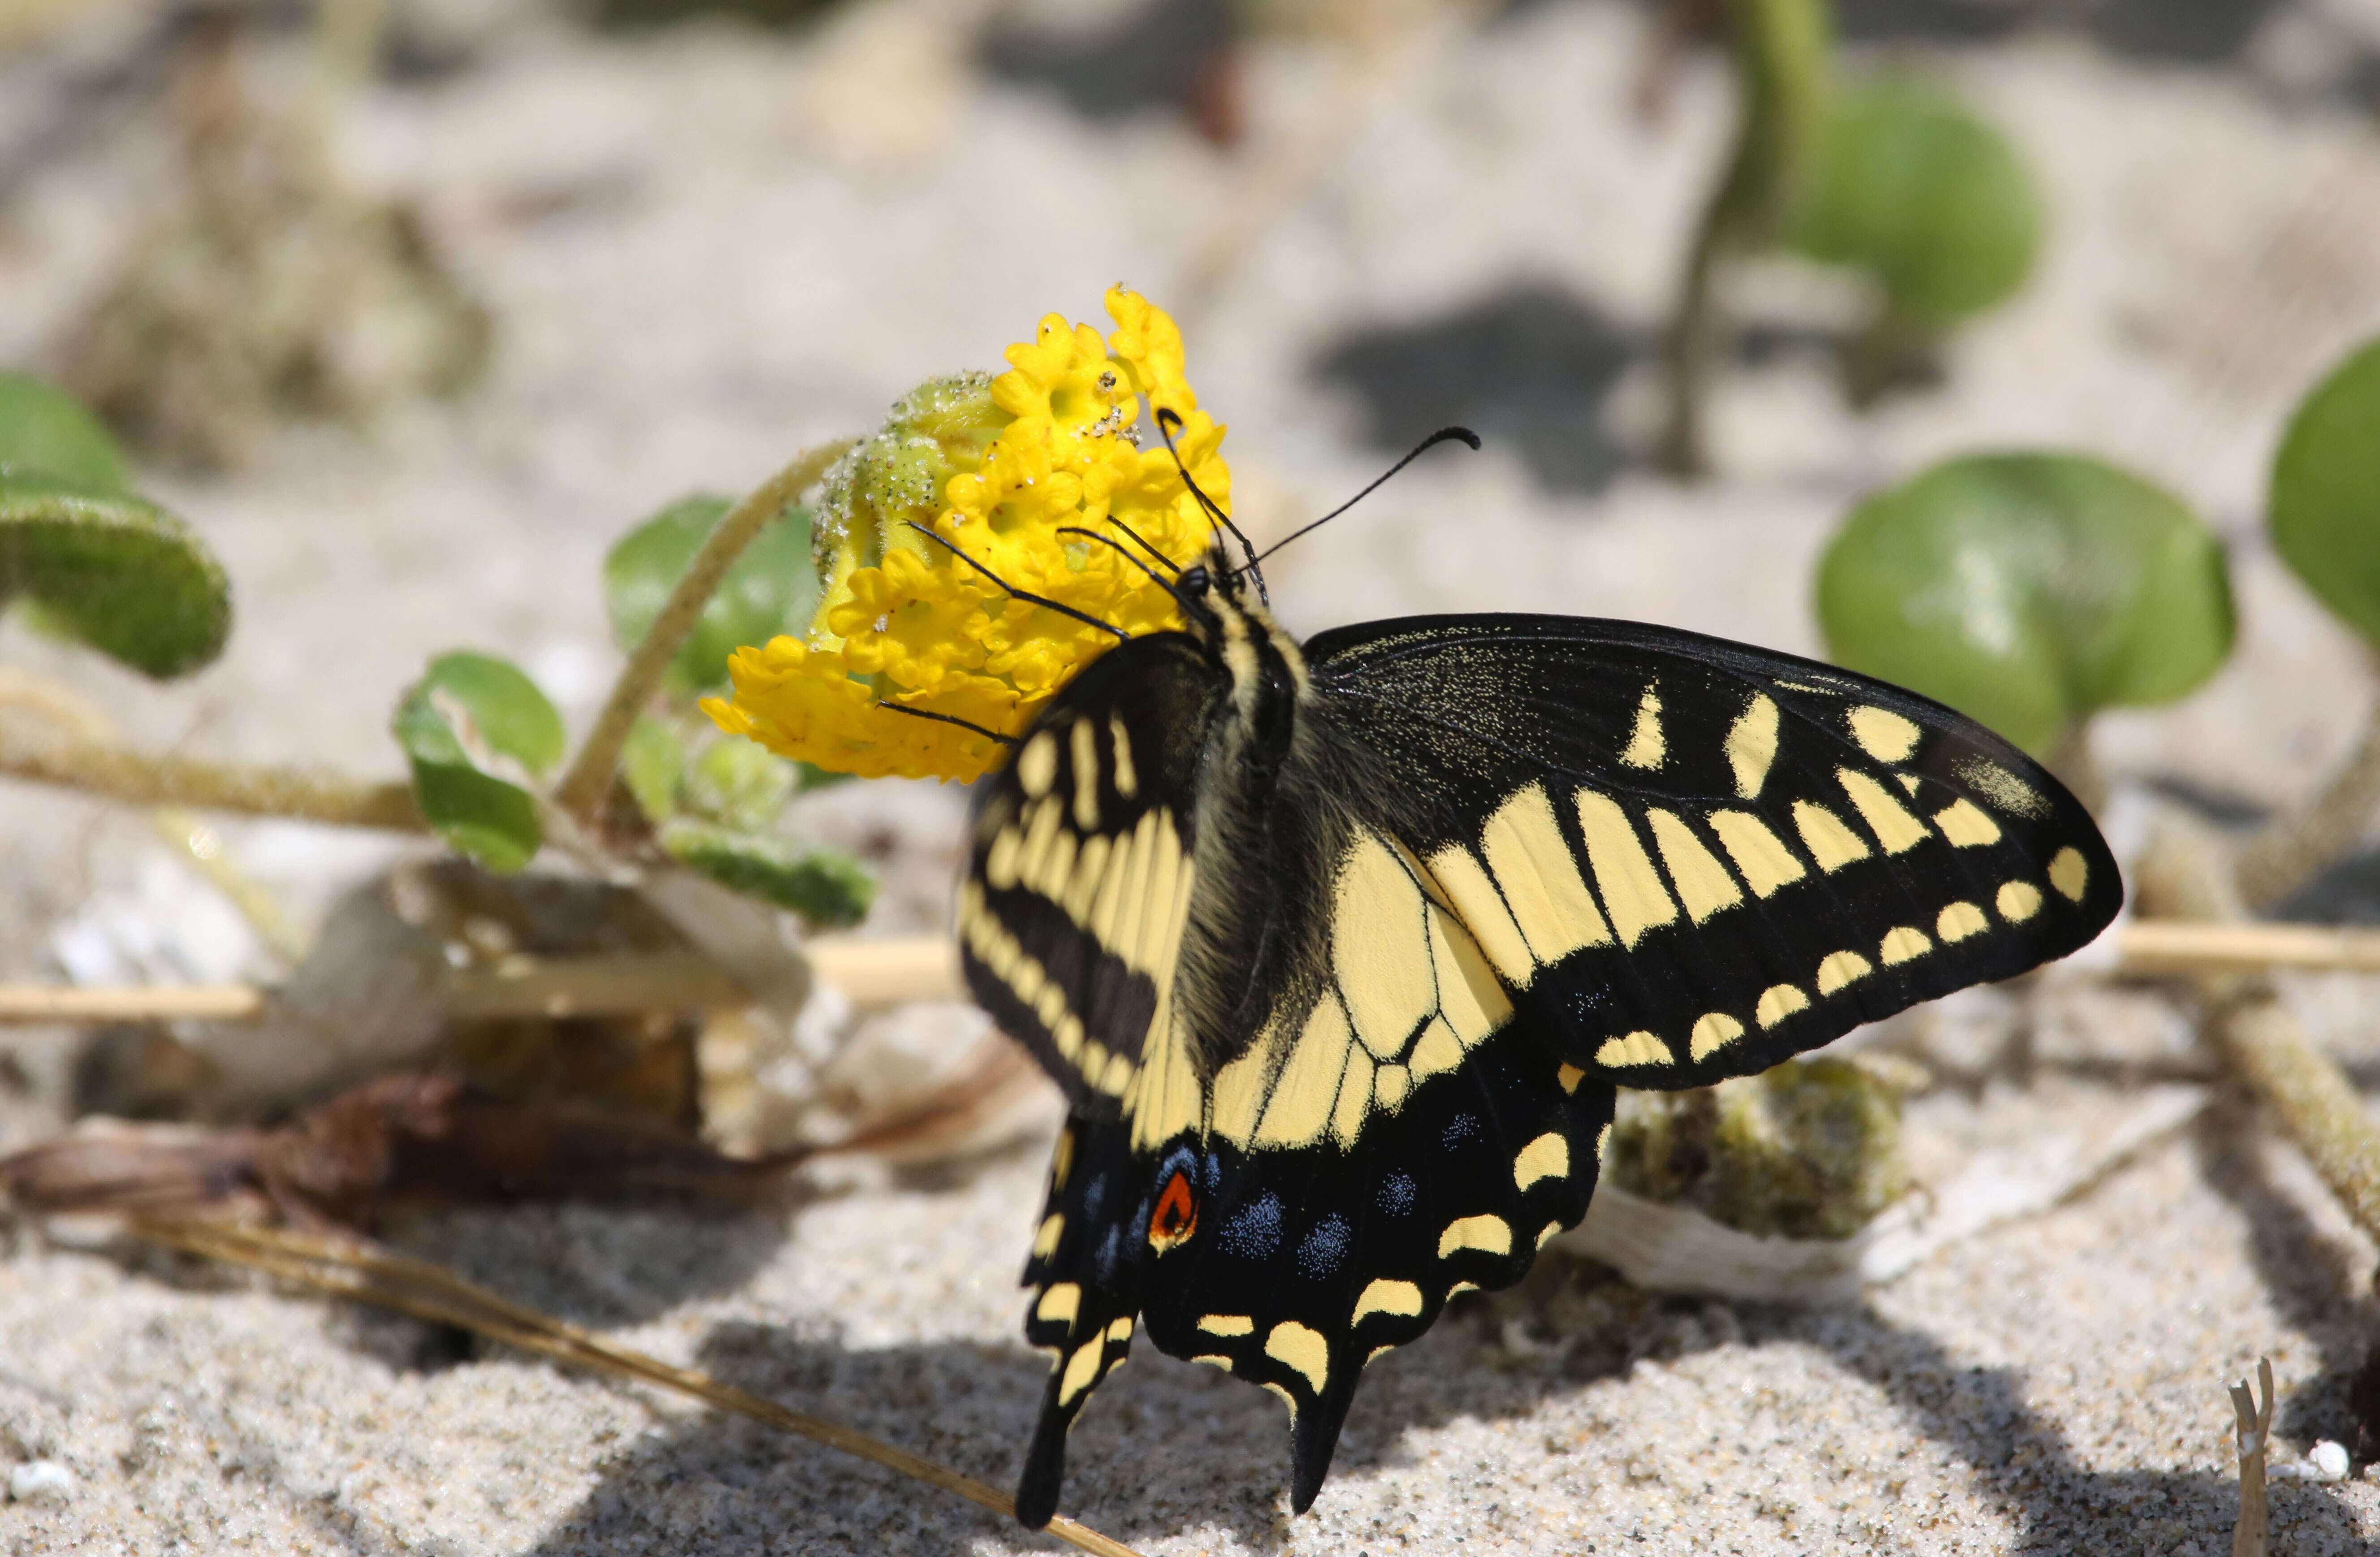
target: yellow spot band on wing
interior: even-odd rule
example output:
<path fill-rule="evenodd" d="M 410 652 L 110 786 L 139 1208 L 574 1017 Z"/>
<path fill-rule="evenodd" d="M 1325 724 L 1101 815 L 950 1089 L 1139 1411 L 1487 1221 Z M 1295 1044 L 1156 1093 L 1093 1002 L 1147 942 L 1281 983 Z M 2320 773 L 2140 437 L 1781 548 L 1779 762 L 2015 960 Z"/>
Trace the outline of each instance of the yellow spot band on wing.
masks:
<path fill-rule="evenodd" d="M 1548 1132 L 1537 1137 L 1519 1152 L 1513 1164 L 1516 1188 L 1524 1190 L 1542 1179 L 1566 1177 L 1569 1171 L 1569 1153 L 1566 1139 L 1558 1132 Z"/>
<path fill-rule="evenodd" d="M 1033 1257 L 1045 1259 L 1055 1253 L 1062 1234 L 1064 1218 L 1062 1213 L 1051 1213 L 1038 1225 L 1032 1247 Z"/>
<path fill-rule="evenodd" d="M 1961 798 L 1934 816 L 1935 824 L 1953 845 L 1962 847 L 1987 846 L 2000 841 L 2001 830 L 1989 815 L 1966 799 Z"/>
<path fill-rule="evenodd" d="M 1888 967 L 1898 966 L 1925 955 L 1933 950 L 1933 943 L 1924 932 L 1912 927 L 1896 927 L 1883 937 L 1880 947 L 1881 962 Z"/>
<path fill-rule="evenodd" d="M 1557 1080 L 1565 1093 L 1574 1095 L 1581 1081 L 1585 1078 L 1586 1073 L 1583 1068 L 1565 1064 L 1559 1068 Z"/>
<path fill-rule="evenodd" d="M 1583 789 L 1576 795 L 1576 806 L 1590 861 L 1612 929 L 1625 946 L 1633 949 L 1647 930 L 1674 921 L 1678 912 L 1625 810 L 1608 796 Z"/>
<path fill-rule="evenodd" d="M 1038 799 L 1048 794 L 1054 781 L 1058 755 L 1057 745 L 1053 736 L 1046 730 L 1034 735 L 1016 760 L 1016 773 L 1019 783 L 1028 797 Z"/>
<path fill-rule="evenodd" d="M 1650 809 L 1646 815 L 1663 862 L 1691 919 L 1699 925 L 1719 911 L 1739 906 L 1743 899 L 1732 878 L 1696 836 L 1684 820 L 1665 809 Z"/>
<path fill-rule="evenodd" d="M 1417 1317 L 1424 1309 L 1424 1297 L 1419 1286 L 1408 1281 L 1383 1278 L 1371 1281 L 1357 1299 L 1351 1324 L 1357 1324 L 1373 1313 L 1382 1313 L 1396 1317 Z"/>
<path fill-rule="evenodd" d="M 2088 864 L 2079 851 L 2070 845 L 2060 849 L 2051 861 L 2047 874 L 2053 887 L 2070 901 L 2080 903 L 2086 894 L 2089 876 Z"/>
<path fill-rule="evenodd" d="M 1854 738 L 1870 758 L 1882 762 L 1904 761 L 1914 749 L 1922 732 L 1917 724 L 1902 716 L 1875 706 L 1859 706 L 1851 712 L 1848 722 Z"/>
<path fill-rule="evenodd" d="M 1928 841 L 1929 834 L 1922 822 L 1896 800 L 1884 786 L 1869 775 L 1851 768 L 1838 769 L 1838 779 L 1862 818 L 1888 854 L 1900 854 Z"/>
<path fill-rule="evenodd" d="M 1739 797 L 1746 800 L 1758 797 L 1778 747 L 1779 717 L 1777 704 L 1765 695 L 1755 695 L 1740 716 L 1733 723 L 1724 743 L 1724 751 L 1733 772 Z"/>
<path fill-rule="evenodd" d="M 1497 1255 L 1509 1254 L 1512 1243 L 1511 1228 L 1501 1218 L 1492 1214 L 1482 1214 L 1455 1220 L 1442 1233 L 1439 1247 L 1439 1258 L 1445 1259 L 1461 1250 L 1475 1250 Z"/>
<path fill-rule="evenodd" d="M 1321 1333 L 1296 1320 L 1287 1320 L 1275 1326 L 1268 1334 L 1264 1347 L 1266 1355 L 1299 1372 L 1318 1394 L 1326 1385 L 1329 1373 L 1329 1346 Z"/>
<path fill-rule="evenodd" d="M 1792 810 L 1797 830 L 1804 845 L 1822 871 L 1829 873 L 1855 861 L 1868 858 L 1871 851 L 1839 816 L 1824 806 L 1806 800 L 1795 801 Z"/>
<path fill-rule="evenodd" d="M 1623 764 L 1644 770 L 1658 770 L 1666 757 L 1666 742 L 1661 722 L 1661 703 L 1655 687 L 1647 687 L 1642 696 L 1636 712 L 1629 743 L 1619 759 Z"/>
<path fill-rule="evenodd" d="M 1982 909 L 1973 903 L 1961 901 L 1951 903 L 1941 910 L 1937 921 L 1936 933 L 1946 943 L 1957 943 L 1988 929 L 1988 921 Z"/>
<path fill-rule="evenodd" d="M 1773 831 L 1758 817 L 1744 811 L 1722 810 L 1711 813 L 1707 821 L 1740 873 L 1757 897 L 1764 899 L 1806 875 L 1803 866 Z"/>
<path fill-rule="evenodd" d="M 1872 965 L 1858 953 L 1844 950 L 1829 954 L 1819 965 L 1815 980 L 1816 989 L 1821 995 L 1830 995 L 1873 972 Z"/>
<path fill-rule="evenodd" d="M 1073 1353 L 1066 1362 L 1061 1382 L 1060 1405 L 1069 1405 L 1096 1381 L 1105 1344 L 1104 1337 L 1095 1335 Z"/>
<path fill-rule="evenodd" d="M 1698 1064 L 1743 1035 L 1745 1029 L 1742 1023 L 1727 1013 L 1707 1013 L 1696 1021 L 1690 1037 L 1690 1058 Z"/>
<path fill-rule="evenodd" d="M 1222 1337 L 1245 1336 L 1253 1332 L 1254 1326 L 1252 1317 L 1242 1315 L 1209 1314 L 1200 1317 L 1196 1327 L 1202 1332 Z"/>
<path fill-rule="evenodd" d="M 1764 1030 L 1772 1028 L 1787 1017 L 1809 1008 L 1809 999 L 1798 987 L 1791 984 L 1779 984 L 1771 987 L 1763 993 L 1755 1008 L 1755 1020 Z"/>
<path fill-rule="evenodd" d="M 2020 881 L 2010 881 L 2000 887 L 1996 897 L 1996 906 L 2002 917 L 2012 922 L 2021 922 L 2029 919 L 2038 912 L 2043 901 L 2041 892 L 2030 883 Z"/>
<path fill-rule="evenodd" d="M 1648 1031 L 1640 1030 L 1608 1040 L 1598 1049 L 1596 1058 L 1597 1065 L 1607 1068 L 1621 1068 L 1647 1065 L 1668 1065 L 1674 1063 L 1674 1057 L 1665 1043 L 1656 1035 Z"/>
<path fill-rule="evenodd" d="M 1043 1292 L 1036 1307 L 1035 1313 L 1037 1319 L 1071 1324 L 1077 1313 L 1081 1293 L 1080 1284 L 1069 1282 L 1052 1284 Z"/>

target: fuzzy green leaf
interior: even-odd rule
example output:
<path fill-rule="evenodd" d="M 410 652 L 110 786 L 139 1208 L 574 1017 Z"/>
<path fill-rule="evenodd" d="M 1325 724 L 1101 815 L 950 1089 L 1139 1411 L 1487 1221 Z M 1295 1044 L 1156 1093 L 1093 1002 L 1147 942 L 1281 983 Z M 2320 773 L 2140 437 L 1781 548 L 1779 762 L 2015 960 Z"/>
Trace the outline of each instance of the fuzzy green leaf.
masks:
<path fill-rule="evenodd" d="M 563 756 L 565 734 L 559 714 L 532 680 L 506 661 L 460 651 L 439 656 L 400 701 L 391 727 L 411 763 L 417 798 L 424 816 L 450 845 L 492 870 L 509 872 L 525 867 L 541 845 L 541 825 L 536 798 L 520 780 L 549 771 Z"/>
<path fill-rule="evenodd" d="M 2225 560 L 2216 540 L 2179 499 L 2123 471 L 2087 457 L 2004 454 L 1954 459 L 1864 503 L 1848 517 L 1821 561 L 1816 601 L 1824 631 L 1839 663 L 1906 686 L 1951 705 L 2039 755 L 2099 708 L 2171 701 L 2202 684 L 2222 663 L 2231 647 L 2235 623 Z"/>
<path fill-rule="evenodd" d="M 2369 640 L 2380 645 L 2380 340 L 2374 340 L 2349 357 L 2307 396 L 2294 415 L 2276 461 L 2270 491 L 2270 522 L 2276 549 L 2312 591 L 2343 620 Z"/>
<path fill-rule="evenodd" d="M 774 838 L 679 821 L 662 829 L 662 846 L 685 864 L 729 888 L 799 914 L 820 926 L 847 926 L 863 918 L 873 898 L 876 882 L 867 867 L 845 854 L 822 850 L 798 850 Z"/>
<path fill-rule="evenodd" d="M 1937 90 L 1915 79 L 1888 79 L 1848 92 L 1836 103 L 1791 234 L 1791 245 L 1815 260 L 1867 270 L 1885 289 L 1892 315 L 1915 326 L 1938 329 L 1992 308 L 2014 293 L 2029 274 L 2040 245 L 2043 213 L 2031 177 L 2011 146 L 1996 129 Z"/>
<path fill-rule="evenodd" d="M 811 554 L 808 510 L 795 508 L 760 531 L 722 580 L 671 667 L 668 685 L 681 694 L 709 690 L 727 683 L 727 660 L 735 648 L 803 629 L 816 608 L 820 588 Z M 679 501 L 644 522 L 616 543 L 605 560 L 604 579 L 607 606 L 617 642 L 631 652 L 640 643 L 703 542 L 732 505 L 725 499 L 698 495 Z"/>
<path fill-rule="evenodd" d="M 71 396 L 42 380 L 19 373 L 0 372 L 0 475 L 41 473 L 67 486 L 94 494 L 130 495 L 129 465 L 119 444 L 97 418 Z"/>
<path fill-rule="evenodd" d="M 43 473 L 12 470 L 0 475 L 0 608 L 20 599 L 40 606 L 46 620 L 90 647 L 156 679 L 193 673 L 217 658 L 228 638 L 232 618 L 229 583 L 221 566 L 187 524 L 137 496 L 80 487 Z"/>

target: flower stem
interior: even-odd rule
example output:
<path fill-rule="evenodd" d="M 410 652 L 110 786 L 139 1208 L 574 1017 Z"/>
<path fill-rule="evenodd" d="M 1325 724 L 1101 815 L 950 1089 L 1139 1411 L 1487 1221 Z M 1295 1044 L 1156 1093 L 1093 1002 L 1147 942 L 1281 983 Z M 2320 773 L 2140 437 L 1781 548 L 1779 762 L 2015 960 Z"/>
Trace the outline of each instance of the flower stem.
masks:
<path fill-rule="evenodd" d="M 102 742 L 74 739 L 26 741 L 0 731 L 0 776 L 69 787 L 124 803 L 186 808 L 411 832 L 427 830 L 408 785 L 399 783 L 374 784 L 306 769 L 237 765 L 142 753 Z"/>
<path fill-rule="evenodd" d="M 850 445 L 846 440 L 807 451 L 744 499 L 720 521 L 689 565 L 619 677 L 583 747 L 552 794 L 555 806 L 583 825 L 593 829 L 611 789 L 613 775 L 631 730 L 725 575 L 742 552 L 801 492 L 816 482 Z"/>
<path fill-rule="evenodd" d="M 2313 800 L 2269 823 L 2243 847 L 2239 870 L 2241 894 L 2250 907 L 2264 908 L 2286 895 L 2314 872 L 2347 853 L 2361 837 L 2380 805 L 2380 698 L 2375 698 L 2353 749 Z"/>

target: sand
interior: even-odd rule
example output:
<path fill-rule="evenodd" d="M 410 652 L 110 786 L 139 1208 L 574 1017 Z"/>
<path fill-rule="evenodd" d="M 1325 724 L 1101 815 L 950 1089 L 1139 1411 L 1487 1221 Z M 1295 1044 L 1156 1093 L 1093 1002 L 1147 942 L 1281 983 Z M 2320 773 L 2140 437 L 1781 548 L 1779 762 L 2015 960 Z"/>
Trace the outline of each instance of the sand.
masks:
<path fill-rule="evenodd" d="M 2194 502 L 2233 547 L 2244 628 L 2234 663 L 2180 708 L 2105 721 L 2099 750 L 2116 776 L 2269 808 L 2315 783 L 2371 694 L 2356 648 L 2310 603 L 2260 541 L 2262 475 L 2286 409 L 2315 371 L 2380 324 L 2380 152 L 2354 83 L 2373 78 L 2368 6 L 2270 6 L 2246 44 L 2187 50 L 2121 6 L 2098 36 L 2017 28 L 1864 34 L 1951 78 L 2021 142 L 2056 212 L 2046 264 L 2023 300 L 1960 340 L 1946 386 L 1852 419 L 1794 331 L 1727 381 L 1714 418 L 1722 480 L 1683 489 L 1631 464 L 1658 383 L 1645 356 L 1697 189 L 1726 128 L 1722 81 L 1696 64 L 1658 130 L 1628 116 L 1644 21 L 1619 4 L 1532 5 L 1463 38 L 1390 101 L 1191 328 L 1190 376 L 1222 420 L 1251 517 L 1275 530 L 1354 490 L 1385 463 L 1374 420 L 1476 420 L 1489 452 L 1431 459 L 1282 561 L 1275 593 L 1299 628 L 1408 610 L 1506 608 L 1629 615 L 1815 651 L 1804 579 L 1833 522 L 1856 496 L 1951 450 L 2022 444 L 2088 447 L 2135 464 Z M 1109 282 L 1165 293 L 1229 182 L 1218 156 L 1161 114 L 1090 122 L 1023 77 L 877 76 L 845 34 L 790 41 L 718 25 L 627 44 L 562 27 L 526 5 L 486 11 L 467 67 L 375 89 L 347 150 L 369 177 L 416 192 L 504 331 L 492 383 L 464 410 L 409 413 L 369 440 L 298 430 L 236 477 L 150 480 L 226 558 L 244 615 L 228 655 L 191 685 L 154 689 L 5 626 L 0 656 L 69 678 L 145 742 L 395 775 L 386 711 L 427 654 L 465 642 L 519 657 L 583 724 L 614 667 L 594 582 L 603 547 L 632 520 L 687 489 L 737 490 L 810 442 L 856 431 L 928 373 L 986 365 L 1048 310 L 1092 320 Z M 2374 1248 L 2248 1110 L 2221 1098 L 2055 1209 L 1962 1241 L 1855 1303 L 1817 1309 L 1640 1293 L 1584 1260 L 1549 1259 L 1517 1291 L 1469 1298 L 1423 1342 L 1373 1367 L 1314 1512 L 1287 1516 L 1284 1417 L 1270 1395 L 1140 1348 L 1075 1434 L 1066 1510 L 1149 1552 L 2227 1552 L 2236 1502 L 2224 1384 L 2270 1356 L 2287 1452 L 2351 1435 L 2346 1382 L 2380 1333 Z M 679 1402 L 73 1229 L 16 1228 L 0 1260 L 0 1455 L 25 1496 L 0 1504 L 0 1548 L 34 1552 L 935 1552 L 1050 1549 L 947 1495 Z M 1014 1286 L 1038 1205 L 1046 1138 L 933 1169 L 821 1175 L 780 1213 L 567 1208 L 446 1214 L 395 1228 L 399 1245 L 614 1337 L 1008 1485 L 1042 1384 Z M 31 360 L 92 283 L 164 176 L 154 102 L 93 75 L 124 24 L 103 17 L 45 52 L 0 62 L 0 361 Z M 1921 1179 L 2106 1116 L 2153 1071 L 2192 1064 L 2187 1004 L 2082 975 L 1964 1004 L 1888 1038 L 1937 1069 L 1910 1118 Z M 0 789 L 0 978 L 58 978 L 62 926 L 96 925 L 128 977 L 235 977 L 260 966 L 138 819 L 19 785 Z M 875 931 L 941 923 L 960 797 L 930 785 L 881 785 L 821 806 L 822 836 L 890 830 L 895 866 Z M 225 836 L 255 874 L 307 914 L 403 844 L 252 823 Z M 2350 1553 L 2380 1544 L 2380 1482 L 2276 1485 L 2275 1551 Z M 14 1031 L 0 1149 L 58 1128 L 70 1034 Z M 2314 1030 L 2377 1076 L 2369 980 L 2292 985 Z M 1287 47 L 1260 55 L 1248 85 L 1259 138 L 1312 94 L 1320 62 Z M 853 70 L 892 128 L 820 130 Z M 1755 278 L 1775 309 L 1823 315 L 1805 279 Z M 2004 1063 L 2017 1021 L 2040 1025 L 2030 1075 Z M 164 927 L 151 966 L 126 951 L 126 922 Z M 2258 7 L 2173 6 L 2182 25 Z M 1896 11 L 1972 22 L 1981 6 Z"/>

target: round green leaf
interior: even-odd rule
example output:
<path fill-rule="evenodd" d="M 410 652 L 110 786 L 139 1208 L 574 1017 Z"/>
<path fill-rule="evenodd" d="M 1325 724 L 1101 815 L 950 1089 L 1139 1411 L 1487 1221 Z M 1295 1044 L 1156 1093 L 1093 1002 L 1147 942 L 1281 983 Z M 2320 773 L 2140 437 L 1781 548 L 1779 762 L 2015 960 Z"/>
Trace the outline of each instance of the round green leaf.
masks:
<path fill-rule="evenodd" d="M 2039 247 L 2043 216 L 2031 179 L 2011 146 L 1997 130 L 1938 91 L 1918 80 L 1890 78 L 1844 94 L 1831 115 L 1789 241 L 1814 260 L 1868 270 L 1885 289 L 1893 314 L 1914 324 L 1938 328 L 1985 310 L 2010 297 L 2028 275 Z"/>
<path fill-rule="evenodd" d="M 411 764 L 417 803 L 435 831 L 455 850 L 493 871 L 508 874 L 525 869 L 541 845 L 541 824 L 535 797 L 517 786 L 466 764 L 441 764 L 416 760 Z"/>
<path fill-rule="evenodd" d="M 558 763 L 565 752 L 565 734 L 560 715 L 532 679 L 504 660 L 468 651 L 453 651 L 433 659 L 424 677 L 408 690 L 398 711 L 396 730 L 409 755 L 435 761 L 469 761 L 486 767 L 483 752 L 513 760 L 534 775 L 541 775 Z"/>
<path fill-rule="evenodd" d="M 118 444 L 99 420 L 70 395 L 42 380 L 19 373 L 0 372 L 0 474 L 43 474 L 65 485 L 100 495 L 128 495 L 131 493 L 128 464 Z"/>
<path fill-rule="evenodd" d="M 19 598 L 38 603 L 50 624 L 145 675 L 163 679 L 193 672 L 217 658 L 229 636 L 232 615 L 229 584 L 221 566 L 185 523 L 159 507 L 118 491 L 83 485 L 49 473 L 12 468 L 0 472 L 0 608 Z"/>
<path fill-rule="evenodd" d="M 856 924 L 866 913 L 875 892 L 874 877 L 861 862 L 839 852 L 798 850 L 775 838 L 679 821 L 663 829 L 661 841 L 667 851 L 691 868 L 732 889 L 797 913 L 821 927 Z"/>
<path fill-rule="evenodd" d="M 1915 689 L 1968 713 L 2029 750 L 2044 754 L 2082 720 L 2103 707 L 2166 702 L 2192 690 L 2219 666 L 2230 649 L 2235 624 L 2225 561 L 2216 540 L 2179 499 L 2127 473 L 2088 457 L 2002 454 L 1954 459 L 1864 503 L 1850 516 L 1822 558 L 1816 595 L 1822 626 L 1839 663 Z"/>
<path fill-rule="evenodd" d="M 727 683 L 727 660 L 735 648 L 803 628 L 816 610 L 819 588 L 811 553 L 808 510 L 795 508 L 760 531 L 722 580 L 670 669 L 669 684 L 681 693 L 707 690 Z M 696 496 L 682 500 L 645 521 L 616 543 L 605 560 L 604 576 L 607 606 L 616 639 L 627 651 L 640 643 L 701 545 L 732 505 L 724 498 Z"/>
<path fill-rule="evenodd" d="M 2308 395 L 2293 418 L 2276 461 L 2270 493 L 2270 520 L 2275 547 L 2312 591 L 2361 635 L 2380 645 L 2380 339 L 2356 351 Z"/>
<path fill-rule="evenodd" d="M 493 870 L 510 872 L 525 867 L 541 845 L 541 824 L 536 797 L 506 773 L 540 774 L 552 768 L 563 756 L 565 736 L 560 716 L 530 678 L 504 660 L 458 651 L 439 656 L 399 702 L 391 728 L 410 760 L 417 801 L 429 822 L 452 846 Z"/>

